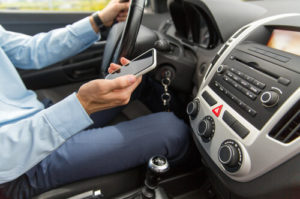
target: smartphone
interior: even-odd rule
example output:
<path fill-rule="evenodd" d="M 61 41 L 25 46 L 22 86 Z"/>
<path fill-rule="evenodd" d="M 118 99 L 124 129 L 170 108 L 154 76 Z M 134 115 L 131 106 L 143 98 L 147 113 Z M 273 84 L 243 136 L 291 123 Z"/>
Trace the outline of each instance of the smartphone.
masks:
<path fill-rule="evenodd" d="M 130 63 L 121 67 L 121 68 L 106 76 L 105 79 L 114 79 L 121 76 L 125 75 L 129 75 L 132 74 L 136 76 L 140 76 L 152 70 L 156 67 L 157 63 L 157 53 L 155 49 L 153 48 L 147 51 L 130 61 Z"/>

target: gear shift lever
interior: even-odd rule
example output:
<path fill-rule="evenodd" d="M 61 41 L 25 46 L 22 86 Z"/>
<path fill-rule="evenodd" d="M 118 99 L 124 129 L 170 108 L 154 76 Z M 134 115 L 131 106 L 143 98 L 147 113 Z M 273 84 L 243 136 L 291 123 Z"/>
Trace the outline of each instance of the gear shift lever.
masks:
<path fill-rule="evenodd" d="M 167 159 L 163 156 L 155 156 L 151 158 L 150 159 L 148 163 L 148 167 L 146 175 L 145 186 L 142 190 L 142 197 L 145 199 L 155 199 L 155 190 L 157 187 L 161 176 L 169 170 L 169 165 Z"/>

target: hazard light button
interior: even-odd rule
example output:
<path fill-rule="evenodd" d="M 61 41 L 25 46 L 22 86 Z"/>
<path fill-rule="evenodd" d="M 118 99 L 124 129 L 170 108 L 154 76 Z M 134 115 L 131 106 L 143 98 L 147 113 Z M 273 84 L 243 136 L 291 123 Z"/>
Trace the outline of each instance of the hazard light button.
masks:
<path fill-rule="evenodd" d="M 212 109 L 212 111 L 218 118 L 222 110 L 223 106 L 224 105 L 220 105 L 220 106 L 215 107 L 217 108 Z"/>

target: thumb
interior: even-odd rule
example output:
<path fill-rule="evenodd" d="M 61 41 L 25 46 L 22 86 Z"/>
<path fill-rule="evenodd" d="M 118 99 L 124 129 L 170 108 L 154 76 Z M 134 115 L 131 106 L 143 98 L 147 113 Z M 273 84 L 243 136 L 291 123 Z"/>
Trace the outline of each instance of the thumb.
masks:
<path fill-rule="evenodd" d="M 106 86 L 108 86 L 110 90 L 123 89 L 128 87 L 135 83 L 137 80 L 137 78 L 133 75 L 125 75 L 127 76 L 122 76 L 112 80 L 108 80 L 108 85 Z"/>

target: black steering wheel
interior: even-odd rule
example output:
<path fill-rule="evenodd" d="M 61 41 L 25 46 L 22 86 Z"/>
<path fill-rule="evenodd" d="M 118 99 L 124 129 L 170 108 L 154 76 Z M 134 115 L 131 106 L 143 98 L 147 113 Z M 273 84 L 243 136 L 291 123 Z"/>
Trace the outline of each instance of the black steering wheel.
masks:
<path fill-rule="evenodd" d="M 139 30 L 141 23 L 143 15 L 145 3 L 145 0 L 131 0 L 130 8 L 129 9 L 127 19 L 125 23 L 118 23 L 113 26 L 110 31 L 107 39 L 105 49 L 104 51 L 102 64 L 100 70 L 102 77 L 106 76 L 108 72 L 107 71 L 110 63 L 119 63 L 119 59 L 122 57 L 132 58 L 129 56 L 132 55 Z"/>

